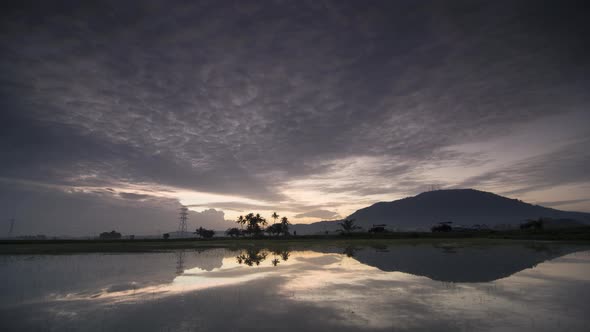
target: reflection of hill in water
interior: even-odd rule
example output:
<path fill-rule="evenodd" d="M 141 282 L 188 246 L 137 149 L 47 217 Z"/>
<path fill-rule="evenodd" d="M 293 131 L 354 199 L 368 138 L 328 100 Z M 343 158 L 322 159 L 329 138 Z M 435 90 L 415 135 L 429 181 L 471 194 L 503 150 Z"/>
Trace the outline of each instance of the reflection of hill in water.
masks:
<path fill-rule="evenodd" d="M 353 257 L 360 262 L 389 272 L 396 271 L 427 277 L 434 280 L 450 282 L 488 282 L 507 277 L 522 270 L 533 267 L 542 262 L 581 250 L 588 250 L 589 246 L 584 246 L 557 244 L 537 244 L 531 245 L 514 244 L 510 245 L 469 246 L 465 247 L 426 245 L 381 247 L 347 248 L 344 253 Z"/>

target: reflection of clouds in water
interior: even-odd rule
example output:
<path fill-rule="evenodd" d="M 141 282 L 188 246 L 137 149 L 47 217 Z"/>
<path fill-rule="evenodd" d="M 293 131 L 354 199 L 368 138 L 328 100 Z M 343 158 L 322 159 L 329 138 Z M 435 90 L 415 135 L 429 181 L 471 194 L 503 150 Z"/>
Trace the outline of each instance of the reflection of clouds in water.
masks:
<path fill-rule="evenodd" d="M 344 272 L 327 269 L 320 272 L 309 272 L 303 280 L 291 280 L 284 288 L 294 287 L 297 292 L 293 299 L 299 301 L 305 301 L 319 307 L 328 307 L 339 312 L 348 312 L 352 314 L 344 322 L 364 327 L 368 326 L 377 328 L 398 327 L 410 328 L 422 326 L 424 320 L 458 317 L 464 322 L 483 322 L 493 320 L 496 327 L 512 328 L 533 326 L 537 329 L 550 331 L 564 325 L 581 328 L 587 324 L 583 310 L 585 303 L 590 297 L 588 286 L 590 275 L 590 257 L 587 252 L 580 254 L 572 254 L 554 261 L 540 264 L 534 268 L 525 270 L 514 275 L 491 283 L 445 283 L 397 272 L 389 273 L 367 269 L 357 269 L 350 265 Z M 576 255 L 587 257 L 571 262 Z M 573 265 L 568 269 L 564 269 L 564 265 Z M 577 271 L 575 275 L 569 274 L 573 270 Z M 481 330 L 482 324 L 478 323 L 477 327 Z"/>
<path fill-rule="evenodd" d="M 538 329 L 555 328 L 555 323 L 566 324 L 556 316 L 562 314 L 564 305 L 573 299 L 564 297 L 563 292 L 574 291 L 588 280 L 590 273 L 590 258 L 580 259 L 570 255 L 491 283 L 447 283 L 399 272 L 386 272 L 360 263 L 354 259 L 342 255 L 311 252 L 292 252 L 290 260 L 279 267 L 272 266 L 271 260 L 262 261 L 260 267 L 253 269 L 238 263 L 231 257 L 224 258 L 222 266 L 207 272 L 199 268 L 188 269 L 170 283 L 129 290 L 105 292 L 93 299 L 105 304 L 154 300 L 182 295 L 193 291 L 210 290 L 220 287 L 253 287 L 264 293 L 266 285 L 275 285 L 271 293 L 286 300 L 336 312 L 342 315 L 338 323 L 357 327 L 383 329 L 395 327 L 407 329 L 423 327 L 426 320 L 447 321 L 459 316 L 464 328 L 474 327 L 483 328 L 482 322 L 490 319 L 504 328 L 516 328 L 520 326 L 530 326 L 532 318 L 538 324 L 544 324 Z M 574 277 L 563 269 L 565 265 L 575 265 L 578 271 Z M 585 323 L 578 317 L 567 317 L 567 324 L 575 325 Z M 63 300 L 74 300 L 71 296 Z"/>
<path fill-rule="evenodd" d="M 183 293 L 224 286 L 234 286 L 260 279 L 293 275 L 308 270 L 330 268 L 322 263 L 328 259 L 334 263 L 338 255 L 328 255 L 309 251 L 307 252 L 297 252 L 292 255 L 293 259 L 281 262 L 280 268 L 273 265 L 272 260 L 262 260 L 258 268 L 254 270 L 237 262 L 234 257 L 224 257 L 221 266 L 208 271 L 198 267 L 185 270 L 169 283 L 139 287 L 135 284 L 129 285 L 113 285 L 95 292 L 87 292 L 60 294 L 55 294 L 52 298 L 56 300 L 99 300 L 105 303 L 124 302 L 133 302 L 144 299 L 151 300 L 162 297 L 177 295 Z"/>
<path fill-rule="evenodd" d="M 523 275 L 545 279 L 556 277 L 563 280 L 580 281 L 590 281 L 590 251 L 585 251 L 571 254 L 554 261 L 553 260 L 551 265 L 538 265 L 534 272 L 530 270 L 523 271 Z"/>
<path fill-rule="evenodd" d="M 37 303 L 39 316 L 48 315 L 67 327 L 67 322 L 85 327 L 98 310 L 107 312 L 111 326 L 120 326 L 122 320 L 129 320 L 129 324 L 138 324 L 136 319 L 156 322 L 145 326 L 147 330 L 177 329 L 197 324 L 201 329 L 218 330 L 240 327 L 275 328 L 279 326 L 289 330 L 305 329 L 380 330 L 510 330 L 582 330 L 587 322 L 586 315 L 583 311 L 590 296 L 588 284 L 590 276 L 590 252 L 571 254 L 492 282 L 470 283 L 441 282 L 401 272 L 386 272 L 341 254 L 300 251 L 291 252 L 288 260 L 273 267 L 271 251 L 259 266 L 249 267 L 236 261 L 237 252 L 223 251 L 209 257 L 215 259 L 190 261 L 185 264 L 183 273 L 169 280 L 156 284 L 122 283 L 112 284 L 94 291 L 87 289 L 83 292 L 63 292 L 49 300 Z M 174 273 L 175 256 L 171 256 L 169 275 Z M 26 315 L 32 315 L 28 305 L 23 305 Z"/>

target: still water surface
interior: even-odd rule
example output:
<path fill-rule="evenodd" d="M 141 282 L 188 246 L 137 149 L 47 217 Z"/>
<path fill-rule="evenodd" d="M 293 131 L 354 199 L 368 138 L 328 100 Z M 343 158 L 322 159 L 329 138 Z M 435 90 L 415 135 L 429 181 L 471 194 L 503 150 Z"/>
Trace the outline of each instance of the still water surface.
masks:
<path fill-rule="evenodd" d="M 123 254 L 13 255 L 0 256 L 0 330 L 5 331 L 291 331 L 423 331 L 588 331 L 590 320 L 587 307 L 590 302 L 590 246 L 539 243 L 483 246 L 465 246 L 449 243 L 363 247 L 331 247 L 264 249 L 266 248 L 190 250 L 168 252 Z"/>

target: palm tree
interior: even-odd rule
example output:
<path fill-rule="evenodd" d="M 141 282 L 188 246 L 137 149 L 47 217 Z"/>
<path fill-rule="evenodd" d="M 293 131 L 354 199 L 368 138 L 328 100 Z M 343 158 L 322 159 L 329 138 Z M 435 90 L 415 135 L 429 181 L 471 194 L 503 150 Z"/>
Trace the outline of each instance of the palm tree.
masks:
<path fill-rule="evenodd" d="M 266 219 L 261 216 L 261 215 L 257 213 L 255 217 L 255 222 L 258 230 L 257 233 L 263 232 L 264 230 L 264 226 L 268 225 Z M 259 224 L 261 225 L 258 225 Z"/>
<path fill-rule="evenodd" d="M 285 236 L 289 234 L 289 226 L 290 224 L 288 218 L 284 216 L 284 217 L 281 218 L 281 229 L 284 236 L 285 234 Z"/>
<path fill-rule="evenodd" d="M 275 224 L 277 219 L 279 218 L 279 214 L 278 216 L 277 212 L 273 212 L 272 216 L 271 214 L 271 219 L 272 217 L 274 221 L 273 224 Z"/>
<path fill-rule="evenodd" d="M 244 217 L 244 221 L 243 222 L 246 226 L 245 234 L 249 234 L 260 235 L 263 231 L 262 225 L 264 227 L 267 223 L 265 219 L 258 214 L 254 215 L 254 213 L 249 213 Z"/>
<path fill-rule="evenodd" d="M 245 220 L 244 216 L 240 215 L 237 220 L 236 222 L 239 224 L 242 229 L 243 229 L 243 226 L 246 222 L 246 218 Z"/>

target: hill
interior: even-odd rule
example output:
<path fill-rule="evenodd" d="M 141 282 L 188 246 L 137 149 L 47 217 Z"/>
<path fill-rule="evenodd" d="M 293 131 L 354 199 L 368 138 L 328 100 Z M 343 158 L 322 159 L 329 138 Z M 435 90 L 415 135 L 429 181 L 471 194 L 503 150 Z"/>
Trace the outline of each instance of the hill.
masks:
<path fill-rule="evenodd" d="M 549 218 L 554 219 L 551 223 L 553 228 L 563 225 L 564 227 L 590 223 L 590 213 L 563 211 L 526 203 L 522 201 L 501 196 L 493 193 L 469 189 L 452 189 L 425 192 L 418 195 L 390 202 L 379 202 L 355 212 L 348 217 L 355 219 L 358 225 L 366 229 L 370 228 L 374 224 L 386 224 L 390 229 L 409 230 L 429 230 L 431 226 L 439 222 L 452 221 L 454 225 L 466 225 L 470 226 L 476 224 L 492 227 L 502 225 L 518 225 L 527 219 L 538 218 Z M 308 225 L 297 225 L 296 229 L 300 229 L 301 234 L 338 230 L 338 223 L 333 221 L 325 221 Z"/>

